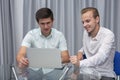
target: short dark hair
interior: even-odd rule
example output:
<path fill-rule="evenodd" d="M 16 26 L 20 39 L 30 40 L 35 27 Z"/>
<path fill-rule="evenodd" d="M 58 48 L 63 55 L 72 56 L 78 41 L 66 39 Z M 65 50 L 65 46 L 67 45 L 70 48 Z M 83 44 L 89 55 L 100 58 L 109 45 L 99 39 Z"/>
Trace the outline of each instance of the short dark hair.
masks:
<path fill-rule="evenodd" d="M 90 7 L 86 7 L 88 8 L 84 8 L 81 10 L 81 14 L 83 14 L 87 12 L 88 11 L 92 11 L 93 12 L 93 16 L 95 19 L 98 15 L 99 18 L 99 13 L 97 9 L 98 8 Z"/>
<path fill-rule="evenodd" d="M 47 8 L 40 8 L 36 13 L 36 19 L 38 23 L 39 21 L 39 19 L 48 18 L 50 17 L 53 21 L 54 17 L 53 19 L 53 11 L 52 13 L 51 9 Z"/>

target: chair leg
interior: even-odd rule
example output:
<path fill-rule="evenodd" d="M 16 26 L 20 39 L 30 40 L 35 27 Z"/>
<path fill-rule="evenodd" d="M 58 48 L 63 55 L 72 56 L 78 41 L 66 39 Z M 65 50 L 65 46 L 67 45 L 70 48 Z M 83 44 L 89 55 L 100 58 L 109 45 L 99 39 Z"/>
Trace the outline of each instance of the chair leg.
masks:
<path fill-rule="evenodd" d="M 118 75 L 116 80 L 120 80 L 120 75 L 119 77 Z"/>
<path fill-rule="evenodd" d="M 118 80 L 120 80 L 120 76 L 118 76 Z"/>

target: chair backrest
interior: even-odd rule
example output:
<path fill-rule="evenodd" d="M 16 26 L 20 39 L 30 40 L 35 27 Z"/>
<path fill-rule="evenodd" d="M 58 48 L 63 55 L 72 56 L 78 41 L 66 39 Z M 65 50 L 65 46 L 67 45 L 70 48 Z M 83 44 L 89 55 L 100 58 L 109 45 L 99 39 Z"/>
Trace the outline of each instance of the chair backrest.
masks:
<path fill-rule="evenodd" d="M 114 64 L 114 70 L 116 74 L 116 75 L 120 75 L 120 52 L 116 51 L 115 51 Z"/>

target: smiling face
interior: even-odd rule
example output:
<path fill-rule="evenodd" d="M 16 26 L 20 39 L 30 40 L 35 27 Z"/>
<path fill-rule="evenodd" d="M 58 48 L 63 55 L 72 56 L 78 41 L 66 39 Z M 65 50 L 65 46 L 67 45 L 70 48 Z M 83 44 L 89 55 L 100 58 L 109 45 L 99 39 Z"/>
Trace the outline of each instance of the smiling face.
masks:
<path fill-rule="evenodd" d="M 44 19 L 39 19 L 39 22 L 38 23 L 41 29 L 41 33 L 45 36 L 47 37 L 51 32 L 51 29 L 53 25 L 53 20 L 50 18 L 42 18 Z"/>
<path fill-rule="evenodd" d="M 82 14 L 82 22 L 84 27 L 89 34 L 91 36 L 95 36 L 97 33 L 99 29 L 99 17 L 98 16 L 95 18 L 94 19 L 93 12 L 94 11 L 88 11 Z"/>
<path fill-rule="evenodd" d="M 52 13 L 51 9 L 47 8 L 43 8 L 39 9 L 36 13 L 36 20 L 39 25 L 40 29 L 41 27 L 41 32 L 45 37 L 49 36 L 51 32 L 51 28 L 53 25 L 54 18 L 53 15 L 53 11 Z"/>

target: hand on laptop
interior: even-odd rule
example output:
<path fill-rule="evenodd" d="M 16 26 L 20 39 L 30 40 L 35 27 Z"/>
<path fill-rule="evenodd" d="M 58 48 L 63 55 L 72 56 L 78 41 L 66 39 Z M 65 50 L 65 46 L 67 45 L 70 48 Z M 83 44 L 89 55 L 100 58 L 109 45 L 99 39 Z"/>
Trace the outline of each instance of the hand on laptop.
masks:
<path fill-rule="evenodd" d="M 23 68 L 28 67 L 29 63 L 27 58 L 22 57 L 19 62 L 18 65 L 19 68 Z"/>

